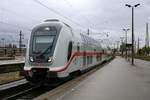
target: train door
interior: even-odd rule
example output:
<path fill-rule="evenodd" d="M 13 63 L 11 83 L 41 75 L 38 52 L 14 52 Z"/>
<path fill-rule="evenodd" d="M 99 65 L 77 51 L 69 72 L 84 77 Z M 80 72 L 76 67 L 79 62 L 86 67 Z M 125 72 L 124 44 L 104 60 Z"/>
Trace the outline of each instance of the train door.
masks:
<path fill-rule="evenodd" d="M 69 42 L 68 49 L 67 60 L 68 62 L 71 57 L 72 51 L 72 42 Z"/>

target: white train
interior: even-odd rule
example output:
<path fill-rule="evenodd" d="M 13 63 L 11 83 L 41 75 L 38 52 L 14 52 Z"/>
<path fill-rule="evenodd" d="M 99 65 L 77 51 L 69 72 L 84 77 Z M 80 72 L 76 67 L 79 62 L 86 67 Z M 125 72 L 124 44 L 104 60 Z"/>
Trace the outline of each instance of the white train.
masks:
<path fill-rule="evenodd" d="M 79 73 L 91 68 L 96 65 L 101 63 L 110 57 L 105 53 L 105 51 L 101 46 L 100 42 L 86 35 L 73 30 L 74 29 L 67 24 L 58 20 L 46 20 L 45 22 L 33 28 L 30 38 L 29 43 L 27 50 L 26 60 L 25 63 L 24 70 L 24 74 L 27 80 L 33 83 L 44 82 L 48 81 L 52 82 L 58 80 L 64 79 L 73 74 L 71 73 L 79 72 Z"/>

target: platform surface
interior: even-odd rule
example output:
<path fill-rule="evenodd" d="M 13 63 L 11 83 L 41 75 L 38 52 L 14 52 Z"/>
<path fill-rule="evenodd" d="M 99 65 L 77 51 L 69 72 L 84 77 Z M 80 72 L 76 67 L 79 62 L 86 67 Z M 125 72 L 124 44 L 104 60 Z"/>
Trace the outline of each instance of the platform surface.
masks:
<path fill-rule="evenodd" d="M 55 100 L 150 100 L 150 62 L 145 61 L 141 60 L 135 60 L 135 66 L 133 66 L 128 62 L 124 59 L 120 57 L 116 57 L 113 61 L 99 70 L 97 71 L 79 84 L 68 92 L 65 93 L 61 96 L 56 98 L 58 99 Z M 49 96 L 49 100 L 51 100 L 50 98 Z"/>
<path fill-rule="evenodd" d="M 11 82 L 7 84 L 0 85 L 0 91 L 4 90 L 17 86 L 27 83 L 26 79 L 22 79 L 17 81 Z"/>

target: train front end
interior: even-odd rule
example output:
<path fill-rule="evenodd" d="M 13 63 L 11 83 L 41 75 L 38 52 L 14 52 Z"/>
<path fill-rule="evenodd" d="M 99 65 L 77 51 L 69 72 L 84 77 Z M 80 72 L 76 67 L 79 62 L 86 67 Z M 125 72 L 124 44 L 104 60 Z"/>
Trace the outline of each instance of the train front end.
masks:
<path fill-rule="evenodd" d="M 52 23 L 51 24 L 47 23 L 46 24 L 42 24 L 38 26 L 37 26 L 33 29 L 31 33 L 30 40 L 27 51 L 26 60 L 24 68 L 24 75 L 27 80 L 34 84 L 36 84 L 44 82 L 47 80 L 47 76 L 49 76 L 52 78 L 50 79 L 55 79 L 57 76 L 58 75 L 54 72 L 50 72 L 49 70 L 49 66 L 52 66 L 54 62 L 54 53 L 57 42 L 61 28 L 61 26 L 60 24 Z M 47 75 L 50 74 L 52 75 Z"/>

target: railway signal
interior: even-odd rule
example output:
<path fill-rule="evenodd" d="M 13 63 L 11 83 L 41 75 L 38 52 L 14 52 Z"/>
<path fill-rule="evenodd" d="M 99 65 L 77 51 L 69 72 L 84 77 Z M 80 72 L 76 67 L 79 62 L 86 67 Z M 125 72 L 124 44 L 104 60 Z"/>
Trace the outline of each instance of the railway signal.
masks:
<path fill-rule="evenodd" d="M 22 43 L 23 35 L 21 30 L 20 29 L 19 38 L 19 50 L 21 55 L 22 51 L 22 47 L 24 46 Z"/>

